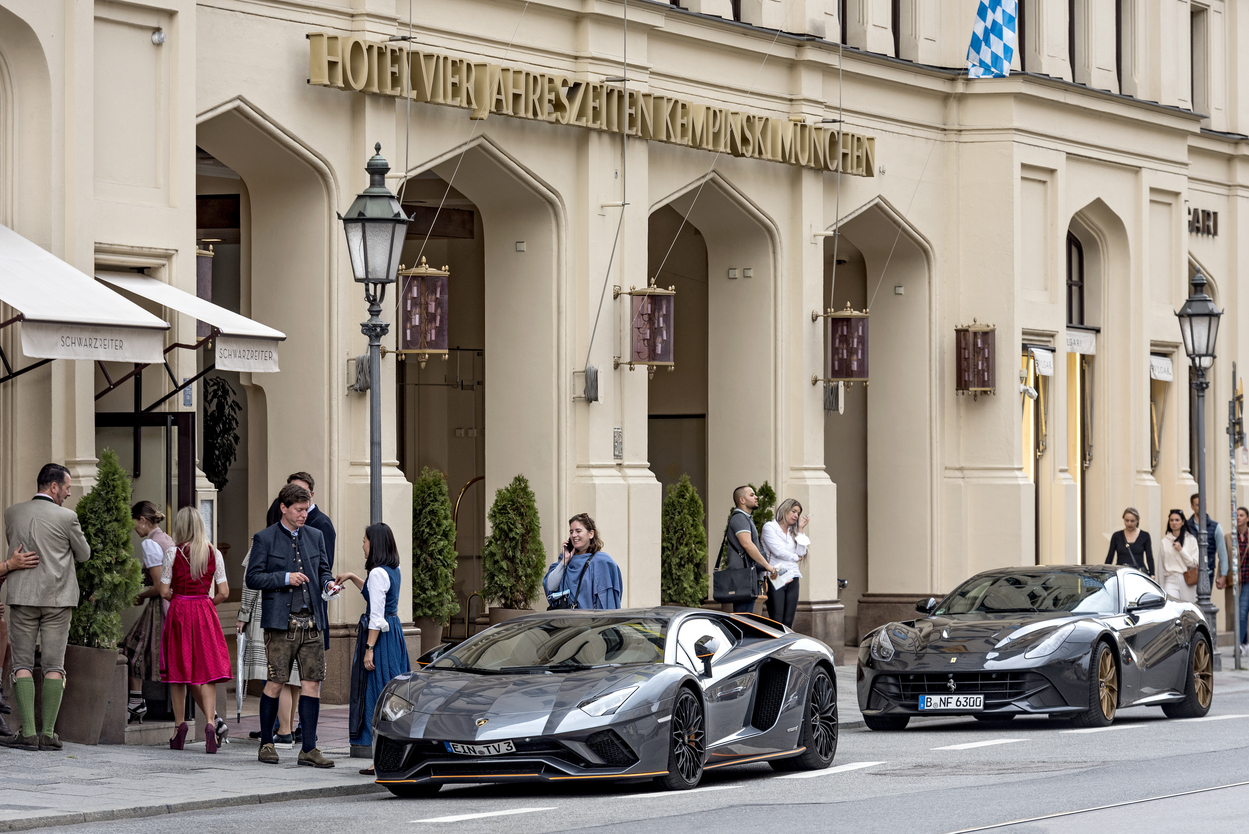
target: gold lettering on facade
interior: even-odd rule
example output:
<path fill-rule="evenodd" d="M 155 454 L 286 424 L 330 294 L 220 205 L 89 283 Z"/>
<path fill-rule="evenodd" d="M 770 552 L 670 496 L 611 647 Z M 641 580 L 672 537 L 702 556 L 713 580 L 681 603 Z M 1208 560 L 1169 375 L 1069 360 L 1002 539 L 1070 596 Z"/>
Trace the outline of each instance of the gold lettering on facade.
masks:
<path fill-rule="evenodd" d="M 579 81 L 567 76 L 419 52 L 403 45 L 319 32 L 309 34 L 309 84 L 387 96 L 406 96 L 412 100 L 469 109 L 471 119 L 486 119 L 493 114 L 572 125 L 744 157 L 751 157 L 825 171 L 872 177 L 876 168 L 875 138 L 826 128 L 798 119 L 793 121 L 662 95 L 655 95 L 599 81 Z"/>

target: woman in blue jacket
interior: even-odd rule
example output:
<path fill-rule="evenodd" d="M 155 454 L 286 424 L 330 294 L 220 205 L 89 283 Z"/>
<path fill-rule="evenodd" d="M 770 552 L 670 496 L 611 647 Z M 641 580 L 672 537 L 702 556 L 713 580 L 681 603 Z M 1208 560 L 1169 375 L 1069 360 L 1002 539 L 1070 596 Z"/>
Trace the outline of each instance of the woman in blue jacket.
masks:
<path fill-rule="evenodd" d="M 569 519 L 569 536 L 559 557 L 548 569 L 543 585 L 551 609 L 620 609 L 623 584 L 621 571 L 612 558 L 603 550 L 604 544 L 591 517 L 583 512 Z"/>

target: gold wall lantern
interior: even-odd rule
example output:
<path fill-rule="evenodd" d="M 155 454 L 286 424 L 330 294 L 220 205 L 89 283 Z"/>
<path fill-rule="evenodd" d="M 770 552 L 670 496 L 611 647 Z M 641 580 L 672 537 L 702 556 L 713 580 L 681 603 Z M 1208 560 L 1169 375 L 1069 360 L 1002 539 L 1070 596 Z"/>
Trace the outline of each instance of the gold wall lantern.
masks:
<path fill-rule="evenodd" d="M 973 325 L 959 325 L 955 327 L 956 391 L 960 394 L 971 393 L 975 400 L 980 393 L 995 394 L 996 383 L 995 344 L 995 325 L 983 325 L 973 318 Z"/>
<path fill-rule="evenodd" d="M 823 313 L 812 311 L 812 322 L 825 318 L 825 376 L 812 375 L 812 386 L 822 382 L 826 384 L 862 382 L 867 385 L 869 373 L 869 311 L 854 311 L 848 301 L 843 311 L 828 310 Z"/>
<path fill-rule="evenodd" d="M 196 253 L 197 281 L 196 292 L 197 297 L 206 301 L 212 301 L 212 284 L 214 251 L 210 244 L 206 250 L 197 246 Z M 202 321 L 197 321 L 196 338 L 201 339 L 210 335 L 211 329 L 210 325 Z"/>
<path fill-rule="evenodd" d="M 398 352 L 401 357 L 413 354 L 423 369 L 431 356 L 440 355 L 444 361 L 448 359 L 449 317 L 449 267 L 445 266 L 440 270 L 429 266 L 423 256 L 420 265 L 410 269 L 400 269 L 401 293 L 401 318 L 398 336 L 399 343 Z"/>
<path fill-rule="evenodd" d="M 667 367 L 670 371 L 674 370 L 674 335 L 675 287 L 664 289 L 652 285 L 641 289 L 632 287 L 626 293 L 618 286 L 613 287 L 613 300 L 623 295 L 631 297 L 629 332 L 629 355 L 627 359 L 617 358 L 613 359 L 613 369 L 627 364 L 631 371 L 637 366 L 645 366 L 648 370 L 648 377 L 653 378 L 656 367 Z"/>

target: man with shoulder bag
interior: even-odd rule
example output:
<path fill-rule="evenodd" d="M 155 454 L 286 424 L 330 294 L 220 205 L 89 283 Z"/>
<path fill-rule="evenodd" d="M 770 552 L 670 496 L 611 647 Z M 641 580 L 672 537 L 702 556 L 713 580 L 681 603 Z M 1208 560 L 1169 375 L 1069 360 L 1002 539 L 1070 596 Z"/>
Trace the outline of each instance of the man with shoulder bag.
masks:
<path fill-rule="evenodd" d="M 733 491 L 734 509 L 730 515 L 713 578 L 713 599 L 718 602 L 732 602 L 734 613 L 752 613 L 757 599 L 761 596 L 762 573 L 773 579 L 779 573 L 761 553 L 759 535 L 750 512 L 758 507 L 759 501 L 752 486 L 740 486 Z"/>

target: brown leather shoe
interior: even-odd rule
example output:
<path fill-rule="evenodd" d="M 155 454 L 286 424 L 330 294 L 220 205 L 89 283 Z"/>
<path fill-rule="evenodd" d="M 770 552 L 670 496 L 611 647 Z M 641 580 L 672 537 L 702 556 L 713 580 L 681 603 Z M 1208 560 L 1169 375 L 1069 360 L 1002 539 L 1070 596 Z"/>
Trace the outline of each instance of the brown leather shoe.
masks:
<path fill-rule="evenodd" d="M 263 744 L 259 747 L 258 757 L 259 762 L 271 764 L 278 764 L 280 760 L 273 743 Z"/>
<path fill-rule="evenodd" d="M 34 735 L 28 736 L 22 736 L 19 732 L 11 735 L 0 737 L 0 746 L 16 749 L 37 752 L 39 749 L 39 741 L 38 737 Z"/>
<path fill-rule="evenodd" d="M 41 734 L 38 738 L 38 748 L 41 750 L 61 750 L 63 747 L 62 743 L 57 734 L 54 733 L 50 736 Z"/>
<path fill-rule="evenodd" d="M 308 751 L 300 751 L 297 763 L 299 765 L 313 766 L 317 768 L 331 768 L 335 766 L 335 762 L 324 757 L 318 747 Z"/>

